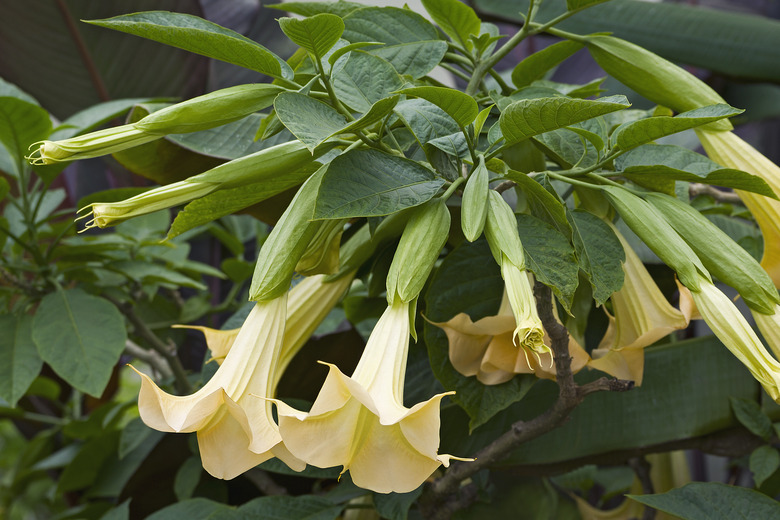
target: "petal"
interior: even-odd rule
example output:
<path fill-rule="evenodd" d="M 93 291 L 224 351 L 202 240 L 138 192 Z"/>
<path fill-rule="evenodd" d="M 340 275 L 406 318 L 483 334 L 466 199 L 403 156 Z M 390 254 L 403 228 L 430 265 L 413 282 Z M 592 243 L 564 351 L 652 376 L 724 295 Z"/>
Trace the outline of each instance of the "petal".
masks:
<path fill-rule="evenodd" d="M 593 360 L 588 363 L 589 367 L 599 370 L 620 379 L 634 381 L 637 387 L 641 385 L 643 377 L 644 355 L 644 349 L 639 348 L 635 349 L 625 349 L 615 350 L 607 349 L 599 351 L 601 349 L 593 350 Z"/>
<path fill-rule="evenodd" d="M 211 359 L 221 364 L 232 346 L 241 328 L 226 330 L 222 330 L 214 329 L 202 326 L 180 325 L 172 325 L 172 328 L 192 329 L 201 331 L 204 335 L 208 347 L 211 352 L 212 357 Z"/>

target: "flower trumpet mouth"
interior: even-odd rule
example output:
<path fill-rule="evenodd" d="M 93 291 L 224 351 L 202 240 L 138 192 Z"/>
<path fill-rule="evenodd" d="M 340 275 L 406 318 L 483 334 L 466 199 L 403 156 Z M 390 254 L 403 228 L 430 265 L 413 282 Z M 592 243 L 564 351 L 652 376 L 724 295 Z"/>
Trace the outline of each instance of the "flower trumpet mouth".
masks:
<path fill-rule="evenodd" d="M 99 157 L 156 140 L 159 136 L 149 134 L 138 129 L 134 125 L 130 124 L 110 128 L 58 141 L 45 140 L 34 143 L 30 146 L 31 154 L 25 158 L 33 165 L 45 165 L 69 161 Z"/>

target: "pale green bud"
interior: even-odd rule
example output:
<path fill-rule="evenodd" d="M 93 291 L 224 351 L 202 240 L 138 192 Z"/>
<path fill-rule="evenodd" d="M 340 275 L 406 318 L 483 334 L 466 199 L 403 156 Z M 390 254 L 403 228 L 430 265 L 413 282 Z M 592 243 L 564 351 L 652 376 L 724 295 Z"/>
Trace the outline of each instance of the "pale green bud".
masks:
<path fill-rule="evenodd" d="M 523 247 L 518 232 L 517 222 L 514 212 L 500 194 L 493 190 L 489 190 L 488 197 L 488 207 L 484 232 L 493 255 L 499 265 L 503 264 L 503 256 L 516 267 L 520 269 L 525 269 L 525 263 Z"/>
<path fill-rule="evenodd" d="M 461 211 L 461 224 L 464 235 L 468 241 L 473 242 L 481 235 L 484 227 L 488 208 L 489 174 L 485 164 L 484 156 L 480 155 L 478 159 L 478 163 L 468 179 L 463 193 Z"/>
<path fill-rule="evenodd" d="M 387 300 L 390 305 L 399 300 L 404 303 L 415 300 L 421 291 L 448 237 L 451 219 L 449 211 L 444 200 L 435 198 L 417 209 L 411 217 L 404 230 L 387 276 Z"/>
<path fill-rule="evenodd" d="M 34 143 L 31 147 L 36 147 L 26 159 L 33 165 L 53 164 L 59 162 L 78 160 L 98 157 L 147 143 L 160 138 L 155 135 L 150 135 L 138 129 L 134 125 L 130 124 L 105 129 L 80 136 L 58 141 L 45 141 Z"/>
<path fill-rule="evenodd" d="M 754 258 L 730 237 L 698 211 L 682 201 L 668 195 L 657 193 L 649 193 L 644 196 L 654 207 L 658 209 L 677 232 L 691 247 L 708 270 L 720 280 L 736 289 L 750 308 L 766 314 L 773 314 L 775 307 L 780 301 L 777 289 L 769 276 Z"/>
<path fill-rule="evenodd" d="M 333 274 L 339 269 L 339 251 L 341 238 L 347 219 L 334 219 L 317 222 L 318 226 L 314 236 L 296 266 L 295 271 L 305 276 L 309 276 L 317 274 Z"/>
<path fill-rule="evenodd" d="M 701 277 L 710 280 L 709 273 L 696 254 L 656 209 L 644 200 L 625 189 L 613 186 L 600 186 L 614 207 L 628 226 L 662 261 L 675 271 L 682 284 L 694 291 L 699 291 Z"/>
<path fill-rule="evenodd" d="M 599 65 L 611 76 L 654 103 L 668 107 L 679 113 L 714 104 L 725 104 L 723 98 L 709 86 L 689 72 L 669 61 L 641 47 L 629 42 L 612 36 L 600 35 L 583 37 L 583 42 Z M 728 130 L 734 128 L 726 119 L 708 124 L 709 128 Z"/>

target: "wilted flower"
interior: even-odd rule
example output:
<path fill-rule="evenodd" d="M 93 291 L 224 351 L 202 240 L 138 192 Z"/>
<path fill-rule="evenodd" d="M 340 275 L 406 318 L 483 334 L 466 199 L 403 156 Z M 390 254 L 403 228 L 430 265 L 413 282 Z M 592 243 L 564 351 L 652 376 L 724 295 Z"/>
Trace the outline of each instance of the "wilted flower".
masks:
<path fill-rule="evenodd" d="M 138 400 L 139 411 L 142 419 L 149 427 L 166 432 L 197 432 L 198 442 L 204 469 L 217 478 L 230 479 L 276 455 L 293 469 L 302 470 L 306 465 L 291 455 L 284 446 L 272 413 L 270 402 L 252 396 L 269 396 L 275 384 L 284 335 L 287 295 L 279 298 L 256 304 L 245 321 L 217 372 L 201 389 L 189 396 L 173 396 L 163 391 L 147 376 L 141 373 L 142 385 Z"/>
<path fill-rule="evenodd" d="M 780 168 L 753 147 L 731 132 L 722 132 L 703 129 L 697 129 L 697 134 L 708 156 L 720 165 L 745 171 L 760 177 L 771 187 L 776 194 L 780 194 Z M 761 265 L 771 277 L 776 287 L 780 288 L 780 201 L 750 192 L 735 190 L 752 214 L 760 228 L 764 239 L 764 249 Z"/>
<path fill-rule="evenodd" d="M 352 377 L 346 377 L 335 365 L 329 365 L 329 372 L 322 388 L 310 411 L 302 412 L 278 401 L 279 427 L 286 446 L 297 457 L 317 467 L 343 466 L 343 471 L 350 471 L 353 482 L 360 487 L 382 493 L 412 491 L 421 485 L 441 463 L 447 466 L 452 456 L 438 454 L 439 436 L 439 402 L 446 394 L 440 394 L 409 409 L 403 405 L 403 391 L 410 332 L 410 303 L 398 300 L 384 312 L 373 331 Z"/>
<path fill-rule="evenodd" d="M 598 347 L 592 352 L 593 360 L 589 365 L 619 378 L 633 380 L 637 385 L 641 384 L 643 376 L 644 354 L 643 349 L 676 330 L 686 328 L 690 320 L 691 308 L 690 292 L 683 287 L 680 292 L 680 311 L 670 305 L 636 254 L 622 235 L 615 227 L 611 226 L 624 249 L 626 258 L 623 268 L 624 274 L 624 286 L 611 296 L 612 308 L 612 315 L 608 315 L 609 325 L 606 333 Z"/>

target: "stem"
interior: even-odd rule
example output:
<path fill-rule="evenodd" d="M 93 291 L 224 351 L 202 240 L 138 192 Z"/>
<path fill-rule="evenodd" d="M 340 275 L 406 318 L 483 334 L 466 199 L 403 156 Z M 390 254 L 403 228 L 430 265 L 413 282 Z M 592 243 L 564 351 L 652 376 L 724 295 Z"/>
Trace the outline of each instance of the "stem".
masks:
<path fill-rule="evenodd" d="M 448 71 L 454 75 L 466 81 L 469 81 L 471 77 L 467 74 L 451 65 L 444 63 L 440 63 L 439 66 Z"/>
<path fill-rule="evenodd" d="M 501 88 L 503 94 L 507 95 L 512 92 L 513 89 L 509 86 L 500 74 L 491 68 L 488 72 L 498 84 Z"/>
<path fill-rule="evenodd" d="M 448 187 L 446 191 L 442 194 L 441 198 L 445 201 L 449 199 L 451 195 L 455 192 L 458 186 L 466 181 L 466 178 L 460 177 L 452 182 Z"/>

